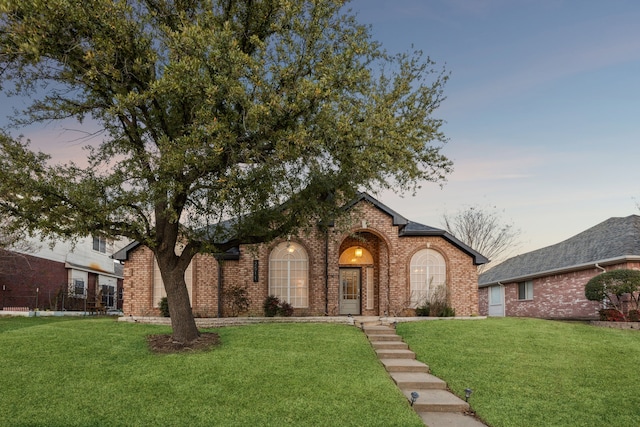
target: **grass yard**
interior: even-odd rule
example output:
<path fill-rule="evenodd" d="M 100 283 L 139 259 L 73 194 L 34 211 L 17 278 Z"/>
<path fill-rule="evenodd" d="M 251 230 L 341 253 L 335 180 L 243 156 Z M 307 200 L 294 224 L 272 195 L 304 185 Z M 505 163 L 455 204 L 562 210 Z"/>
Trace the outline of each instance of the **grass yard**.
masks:
<path fill-rule="evenodd" d="M 107 318 L 79 319 L 69 318 L 0 318 L 0 426 L 422 426 L 421 421 L 386 374 L 362 332 L 351 326 L 325 324 L 275 324 L 220 328 L 221 346 L 211 351 L 188 354 L 156 355 L 147 350 L 145 335 L 170 332 L 167 327 L 122 323 Z"/>
<path fill-rule="evenodd" d="M 457 395 L 464 396 L 464 389 L 468 387 L 474 390 L 469 402 L 479 416 L 493 427 L 605 426 L 628 427 L 640 427 L 640 394 L 638 390 L 638 368 L 640 364 L 640 332 L 599 328 L 580 323 L 511 318 L 468 321 L 432 321 L 398 324 L 398 332 L 417 354 L 417 358 L 428 364 L 433 374 L 445 380 Z"/>

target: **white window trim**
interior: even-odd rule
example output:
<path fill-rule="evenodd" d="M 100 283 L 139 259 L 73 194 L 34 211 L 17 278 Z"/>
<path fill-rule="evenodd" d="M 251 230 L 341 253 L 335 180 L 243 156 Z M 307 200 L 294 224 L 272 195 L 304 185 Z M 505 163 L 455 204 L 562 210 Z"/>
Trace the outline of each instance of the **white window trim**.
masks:
<path fill-rule="evenodd" d="M 529 301 L 533 300 L 534 295 L 533 292 L 533 281 L 527 281 L 523 282 L 520 282 L 516 285 L 518 285 L 517 290 L 517 300 L 520 301 Z M 522 286 L 522 284 L 525 288 L 524 290 L 525 296 L 524 298 L 520 298 L 520 286 Z"/>

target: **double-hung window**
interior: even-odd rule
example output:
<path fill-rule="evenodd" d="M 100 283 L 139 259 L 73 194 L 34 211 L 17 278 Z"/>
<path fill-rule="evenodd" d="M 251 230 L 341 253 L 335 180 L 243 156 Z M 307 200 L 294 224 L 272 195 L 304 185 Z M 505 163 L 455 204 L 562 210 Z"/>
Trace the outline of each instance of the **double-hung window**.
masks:
<path fill-rule="evenodd" d="M 531 281 L 524 281 L 526 282 L 522 282 L 518 283 L 518 300 L 532 300 L 533 298 L 533 282 Z"/>

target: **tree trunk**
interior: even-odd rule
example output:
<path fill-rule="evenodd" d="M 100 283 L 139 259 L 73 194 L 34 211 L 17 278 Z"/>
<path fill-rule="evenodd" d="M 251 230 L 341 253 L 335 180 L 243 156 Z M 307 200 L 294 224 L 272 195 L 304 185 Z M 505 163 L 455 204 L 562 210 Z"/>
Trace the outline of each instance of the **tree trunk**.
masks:
<path fill-rule="evenodd" d="M 162 274 L 167 297 L 174 340 L 184 344 L 190 343 L 199 337 L 199 332 L 197 328 L 190 304 L 188 292 L 184 276 L 186 269 L 176 268 L 167 274 Z M 162 273 L 162 266 L 160 268 Z"/>

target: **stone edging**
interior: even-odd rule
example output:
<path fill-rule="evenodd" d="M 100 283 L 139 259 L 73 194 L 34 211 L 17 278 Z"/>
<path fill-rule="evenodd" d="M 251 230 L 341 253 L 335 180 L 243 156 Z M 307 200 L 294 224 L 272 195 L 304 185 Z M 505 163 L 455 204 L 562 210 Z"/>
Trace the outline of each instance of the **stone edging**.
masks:
<path fill-rule="evenodd" d="M 636 330 L 640 330 L 640 322 L 622 322 L 600 321 L 591 321 L 590 324 L 594 326 L 610 328 L 616 329 L 620 329 L 629 330 L 629 329 Z"/>

